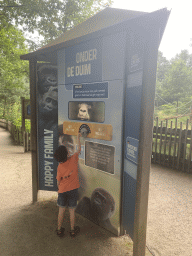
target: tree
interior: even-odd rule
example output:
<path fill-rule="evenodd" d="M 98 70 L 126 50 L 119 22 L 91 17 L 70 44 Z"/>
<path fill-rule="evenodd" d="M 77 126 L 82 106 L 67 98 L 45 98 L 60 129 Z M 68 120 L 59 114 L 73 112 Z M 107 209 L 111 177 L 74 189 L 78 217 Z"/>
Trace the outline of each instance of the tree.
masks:
<path fill-rule="evenodd" d="M 160 50 L 158 53 L 157 69 L 157 81 L 161 82 L 165 77 L 166 73 L 168 72 L 170 67 L 170 62 L 165 58 L 167 57 L 164 57 L 162 52 Z"/>
<path fill-rule="evenodd" d="M 158 108 L 158 106 L 163 104 L 166 103 L 162 101 L 160 96 L 162 93 L 162 84 L 164 80 L 166 75 L 169 71 L 170 67 L 170 62 L 164 57 L 162 52 L 160 50 L 158 53 L 157 68 L 156 85 L 156 89 L 155 104 Z"/>
<path fill-rule="evenodd" d="M 43 36 L 44 40 L 43 43 L 46 43 L 58 37 L 58 36 L 79 23 L 83 21 L 103 8 L 111 4 L 113 0 L 29 0 L 3 0 L 0 6 L 0 14 L 1 24 L 9 23 L 18 25 L 22 26 L 23 30 L 33 33 L 34 31 L 38 31 L 39 35 Z"/>
<path fill-rule="evenodd" d="M 192 57 L 187 50 L 183 50 L 168 62 L 165 57 L 164 58 L 161 52 L 159 52 L 157 70 L 157 78 L 156 99 L 155 97 L 156 102 L 155 115 L 158 116 L 167 116 L 171 115 L 171 116 L 179 114 L 185 114 L 190 112 L 190 107 L 192 104 Z"/>
<path fill-rule="evenodd" d="M 181 59 L 178 59 L 173 62 L 169 71 L 164 80 L 162 87 L 162 97 L 168 101 L 170 102 L 177 101 L 185 101 L 189 99 L 189 98 L 192 94 L 192 70 L 191 68 L 186 66 L 185 62 Z"/>
<path fill-rule="evenodd" d="M 191 67 L 192 69 L 192 55 L 191 53 L 190 55 L 188 50 L 183 50 L 180 52 L 182 53 L 176 54 L 175 58 L 174 58 L 170 61 L 173 62 L 177 60 L 179 60 L 179 59 L 184 61 L 187 67 Z"/>
<path fill-rule="evenodd" d="M 167 73 L 165 78 L 162 84 L 162 88 L 161 95 L 163 99 L 170 103 L 175 103 L 177 110 L 179 106 L 179 101 L 180 103 L 180 108 L 182 104 L 184 107 L 182 111 L 188 110 L 186 109 L 189 108 L 191 103 L 190 102 L 192 99 L 192 69 L 186 65 L 185 61 L 181 59 L 175 59 L 172 63 L 169 72 Z M 184 103 L 188 103 L 188 106 L 187 104 L 183 104 Z M 179 113 L 178 110 L 177 113 Z"/>
<path fill-rule="evenodd" d="M 6 26 L 8 27 L 1 28 L 0 33 L 0 52 L 1 50 L 0 59 L 0 106 L 1 114 L 4 118 L 6 115 L 6 110 L 9 111 L 12 105 L 19 100 L 21 95 L 24 96 L 29 96 L 28 70 L 28 63 L 20 60 L 20 55 L 28 53 L 25 44 L 25 39 L 22 34 L 22 32 L 11 25 Z"/>

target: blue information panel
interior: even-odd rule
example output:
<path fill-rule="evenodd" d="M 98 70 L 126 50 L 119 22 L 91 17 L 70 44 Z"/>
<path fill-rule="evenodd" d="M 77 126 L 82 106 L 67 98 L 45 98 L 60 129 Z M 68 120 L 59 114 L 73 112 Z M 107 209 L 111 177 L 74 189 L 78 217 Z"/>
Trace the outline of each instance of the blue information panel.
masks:
<path fill-rule="evenodd" d="M 125 151 L 124 166 L 124 172 L 123 195 L 123 225 L 126 230 L 132 239 L 134 234 L 134 223 L 136 195 L 137 175 L 138 153 L 139 140 L 140 130 L 140 118 L 141 106 L 142 90 L 143 70 L 142 72 L 143 64 L 143 56 L 144 44 L 143 40 L 135 33 L 130 36 L 129 46 L 130 58 L 128 62 L 128 68 L 127 85 L 125 99 L 125 132 L 124 147 Z"/>
<path fill-rule="evenodd" d="M 138 162 L 138 150 L 139 140 L 129 137 L 127 137 L 126 140 L 126 158 L 137 164 Z"/>
<path fill-rule="evenodd" d="M 65 61 L 66 65 L 65 70 L 65 84 L 73 84 L 78 83 L 78 84 L 83 82 L 102 81 L 102 45 L 101 40 L 97 38 L 98 39 L 91 40 L 84 43 L 73 46 L 67 49 L 65 57 Z"/>
<path fill-rule="evenodd" d="M 108 82 L 103 82 L 101 83 L 83 84 L 74 85 L 73 90 L 73 98 L 108 98 Z"/>

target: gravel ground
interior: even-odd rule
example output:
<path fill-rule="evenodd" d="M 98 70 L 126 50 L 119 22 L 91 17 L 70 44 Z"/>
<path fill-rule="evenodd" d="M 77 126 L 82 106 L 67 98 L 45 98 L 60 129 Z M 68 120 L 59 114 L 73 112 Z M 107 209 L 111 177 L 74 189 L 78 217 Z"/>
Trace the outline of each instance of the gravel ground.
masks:
<path fill-rule="evenodd" d="M 116 237 L 109 232 L 101 228 L 79 215 L 76 218 L 76 222 L 81 228 L 81 232 L 75 239 L 71 239 L 68 232 L 70 228 L 69 221 L 69 214 L 65 215 L 66 229 L 66 235 L 62 240 L 55 235 L 57 220 L 58 207 L 56 205 L 57 192 L 39 191 L 38 196 L 38 202 L 35 204 L 31 204 L 32 199 L 31 172 L 31 153 L 23 153 L 23 147 L 19 146 L 13 144 L 9 133 L 0 127 L 0 152 L 1 166 L 0 179 L 1 183 L 0 190 L 0 200 L 1 204 L 0 211 L 0 256 L 63 256 L 73 255 L 84 256 L 88 255 L 99 256 L 119 256 L 132 255 L 132 241 L 128 236 Z M 160 167 L 156 165 L 152 165 L 150 179 L 149 203 L 147 237 L 147 245 L 151 252 L 146 249 L 146 256 L 151 255 L 160 256 L 192 256 L 192 223 L 189 218 L 192 214 L 192 175 Z"/>
<path fill-rule="evenodd" d="M 152 165 L 150 177 L 149 194 L 148 219 L 147 238 L 147 243 L 152 252 L 153 251 L 155 256 L 192 256 L 192 223 L 191 219 L 192 215 L 192 175 L 167 168 L 157 165 Z"/>

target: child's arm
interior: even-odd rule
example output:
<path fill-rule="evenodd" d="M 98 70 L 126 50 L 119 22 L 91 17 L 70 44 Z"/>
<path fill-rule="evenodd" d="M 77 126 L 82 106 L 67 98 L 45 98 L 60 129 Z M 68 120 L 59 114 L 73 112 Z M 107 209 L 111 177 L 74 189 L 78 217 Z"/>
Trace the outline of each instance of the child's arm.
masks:
<path fill-rule="evenodd" d="M 77 153 L 80 154 L 81 152 L 81 147 L 80 138 L 81 134 L 79 133 L 78 132 L 77 138 L 78 144 L 78 148 Z"/>
<path fill-rule="evenodd" d="M 57 187 L 59 191 L 59 187 L 60 181 L 57 180 Z"/>

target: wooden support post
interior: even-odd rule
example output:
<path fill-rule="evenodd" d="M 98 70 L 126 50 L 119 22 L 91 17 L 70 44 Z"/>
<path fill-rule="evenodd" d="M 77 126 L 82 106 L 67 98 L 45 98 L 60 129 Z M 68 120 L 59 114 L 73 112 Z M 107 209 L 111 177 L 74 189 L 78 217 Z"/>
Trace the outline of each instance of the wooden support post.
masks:
<path fill-rule="evenodd" d="M 22 111 L 22 132 L 26 131 L 25 130 L 25 117 L 24 108 L 24 104 L 25 98 L 23 97 L 21 97 L 21 101 Z"/>
<path fill-rule="evenodd" d="M 31 143 L 32 163 L 32 198 L 34 204 L 37 200 L 38 188 L 38 168 L 37 149 L 37 123 L 36 104 L 36 59 L 30 59 L 29 63 L 30 71 L 30 94 L 31 114 Z"/>
<path fill-rule="evenodd" d="M 171 125 L 169 131 L 169 136 L 170 134 L 169 141 L 169 145 L 168 160 L 168 165 L 170 168 L 171 164 L 170 161 L 171 155 L 172 141 L 172 134 L 173 128 L 172 130 L 173 126 L 173 121 L 171 121 Z M 173 157 L 172 160 L 173 162 Z"/>
<path fill-rule="evenodd" d="M 187 119 L 186 126 L 186 128 L 184 132 L 184 141 L 182 142 L 183 152 L 183 156 L 182 163 L 183 161 L 182 170 L 184 173 L 185 169 L 185 165 L 186 159 L 186 155 L 187 141 L 188 128 L 189 124 L 189 119 Z"/>
<path fill-rule="evenodd" d="M 181 154 L 181 150 L 182 136 L 182 122 L 180 122 L 179 138 L 178 147 L 177 163 L 177 169 L 179 169 L 179 166 Z"/>
<path fill-rule="evenodd" d="M 163 125 L 163 121 L 161 121 L 160 134 L 160 138 L 159 151 L 159 162 L 157 163 L 161 164 L 162 156 L 161 158 L 162 150 L 162 137 Z"/>
<path fill-rule="evenodd" d="M 155 144 L 155 164 L 157 161 L 157 151 L 158 137 L 158 117 L 156 117 L 156 131 Z"/>
<path fill-rule="evenodd" d="M 26 147 L 25 134 L 25 130 L 23 133 L 23 142 L 24 154 L 26 151 Z"/>
<path fill-rule="evenodd" d="M 22 111 L 22 136 L 23 140 L 24 154 L 26 152 L 25 145 L 25 117 L 24 108 L 24 104 L 25 98 L 23 97 L 21 97 L 21 101 Z"/>
<path fill-rule="evenodd" d="M 136 196 L 135 209 L 134 224 L 133 249 L 133 256 L 145 256 L 146 242 L 147 216 L 148 204 L 149 182 L 150 173 L 151 157 L 152 148 L 153 126 L 154 105 L 155 93 L 155 87 L 156 75 L 158 47 L 159 39 L 158 29 L 154 27 L 151 33 L 151 37 L 146 46 L 146 54 L 144 63 L 143 76 L 143 87 L 141 105 L 140 130 L 139 144 L 138 155 L 137 178 Z"/>
<path fill-rule="evenodd" d="M 29 133 L 27 131 L 26 136 L 26 150 L 28 153 L 29 149 L 29 136 L 28 135 Z"/>
<path fill-rule="evenodd" d="M 190 145 L 189 149 L 189 153 L 188 164 L 187 172 L 190 172 L 191 163 L 192 151 L 192 130 L 191 128 L 190 140 L 189 147 Z"/>
<path fill-rule="evenodd" d="M 164 166 L 166 161 L 166 157 L 167 153 L 166 155 L 167 143 L 167 136 L 168 124 L 168 120 L 166 119 L 165 135 L 164 138 L 164 153 L 163 160 L 163 164 Z"/>
<path fill-rule="evenodd" d="M 173 157 L 172 168 L 176 167 L 175 166 L 175 164 L 176 160 L 175 162 L 176 155 L 176 151 L 177 137 L 177 117 L 175 120 L 175 125 L 174 140 L 174 148 Z"/>

